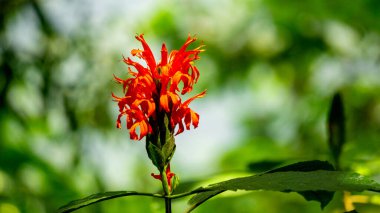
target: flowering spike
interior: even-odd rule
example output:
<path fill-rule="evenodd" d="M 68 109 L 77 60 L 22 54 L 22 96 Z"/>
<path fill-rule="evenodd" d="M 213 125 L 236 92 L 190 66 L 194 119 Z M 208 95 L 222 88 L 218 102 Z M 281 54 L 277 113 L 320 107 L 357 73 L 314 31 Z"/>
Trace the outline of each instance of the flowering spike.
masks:
<path fill-rule="evenodd" d="M 128 71 L 132 77 L 125 80 L 118 77 L 114 76 L 116 82 L 123 85 L 124 97 L 119 97 L 112 94 L 113 99 L 118 103 L 120 113 L 117 120 L 117 127 L 121 129 L 121 116 L 127 116 L 126 121 L 127 126 L 130 130 L 131 139 L 140 140 L 150 133 L 158 135 L 159 128 L 155 126 L 161 122 L 156 120 L 162 117 L 161 113 L 168 113 L 170 124 L 170 131 L 174 131 L 175 128 L 178 128 L 177 134 L 181 133 L 185 128 L 189 129 L 191 124 L 195 129 L 199 122 L 199 115 L 189 108 L 190 102 L 197 98 L 204 97 L 205 91 L 183 102 L 182 101 L 178 92 L 182 95 L 191 92 L 199 77 L 199 71 L 193 63 L 199 58 L 199 53 L 203 51 L 202 45 L 192 50 L 187 50 L 188 46 L 196 40 L 196 38 L 189 36 L 182 47 L 178 50 L 174 50 L 169 53 L 164 42 L 161 49 L 161 61 L 157 64 L 149 46 L 142 35 L 136 35 L 136 39 L 142 44 L 142 49 L 132 49 L 131 55 L 142 59 L 146 62 L 146 66 L 127 57 L 123 57 L 123 61 L 129 66 Z M 183 87 L 179 88 L 181 82 Z"/>

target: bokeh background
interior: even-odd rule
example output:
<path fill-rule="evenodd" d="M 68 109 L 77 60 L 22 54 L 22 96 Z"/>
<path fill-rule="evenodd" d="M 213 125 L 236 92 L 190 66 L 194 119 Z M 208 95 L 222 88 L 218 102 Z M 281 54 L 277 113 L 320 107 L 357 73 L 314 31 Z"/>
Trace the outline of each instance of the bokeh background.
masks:
<path fill-rule="evenodd" d="M 342 168 L 360 173 L 380 181 L 380 4 L 378 0 L 347 1 L 343 0 L 327 1 L 315 0 L 301 1 L 247 0 L 166 0 L 162 1 L 146 0 L 95 0 L 0 0 L 0 213 L 22 213 L 51 212 L 70 201 L 93 193 L 114 190 L 134 190 L 148 192 L 159 192 L 161 183 L 151 178 L 150 173 L 156 171 L 146 155 L 144 142 L 130 142 L 128 131 L 116 129 L 117 104 L 111 100 L 111 92 L 121 95 L 121 89 L 113 80 L 113 74 L 124 78 L 128 77 L 127 67 L 122 61 L 122 56 L 130 56 L 130 49 L 141 47 L 133 36 L 143 33 L 157 56 L 163 41 L 170 49 L 178 49 L 189 35 L 196 35 L 207 47 L 197 64 L 202 76 L 193 94 L 208 89 L 207 97 L 192 102 L 192 108 L 201 115 L 200 127 L 177 136 L 177 150 L 172 162 L 172 168 L 180 177 L 183 186 L 193 187 L 240 175 L 252 174 L 275 165 L 311 159 L 330 160 L 326 132 L 326 118 L 331 98 L 335 92 L 340 91 L 344 99 L 347 122 L 347 141 L 342 156 Z M 321 212 L 318 202 L 307 202 L 295 193 L 263 192 L 239 192 L 225 194 L 211 200 L 194 212 L 285 212 Z M 129 197 L 103 202 L 76 212 L 163 212 L 163 201 L 152 198 Z M 379 196 L 364 192 L 371 198 L 368 203 L 356 205 L 360 212 L 380 212 Z M 342 212 L 341 194 L 337 193 L 325 212 Z M 186 199 L 173 203 L 175 212 L 183 212 L 186 207 Z"/>

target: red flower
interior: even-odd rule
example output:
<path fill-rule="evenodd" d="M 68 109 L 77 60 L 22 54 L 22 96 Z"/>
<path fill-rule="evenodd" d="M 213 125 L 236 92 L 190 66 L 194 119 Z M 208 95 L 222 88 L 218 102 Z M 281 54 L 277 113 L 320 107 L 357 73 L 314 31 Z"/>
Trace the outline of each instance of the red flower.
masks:
<path fill-rule="evenodd" d="M 156 130 L 157 120 L 160 114 L 165 113 L 170 120 L 171 131 L 177 130 L 176 134 L 183 132 L 185 128 L 189 130 L 191 125 L 196 128 L 199 122 L 199 115 L 191 109 L 189 107 L 190 102 L 205 95 L 205 91 L 183 102 L 179 93 L 183 95 L 192 91 L 194 85 L 197 81 L 199 77 L 199 72 L 193 62 L 199 58 L 199 53 L 203 51 L 200 46 L 192 50 L 187 50 L 188 46 L 197 39 L 189 36 L 183 46 L 178 50 L 172 50 L 169 55 L 165 44 L 162 45 L 161 52 L 161 61 L 157 63 L 150 48 L 141 34 L 135 38 L 141 42 L 143 49 L 133 49 L 130 54 L 145 61 L 146 66 L 134 61 L 129 58 L 123 58 L 123 61 L 130 66 L 128 69 L 132 77 L 124 80 L 115 76 L 116 82 L 123 85 L 124 97 L 118 97 L 112 94 L 114 100 L 118 102 L 119 110 L 119 114 L 117 120 L 117 127 L 121 129 L 121 118 L 126 115 L 126 126 L 129 130 L 131 139 L 140 140 L 148 134 L 153 134 Z M 134 70 L 130 69 L 134 66 Z M 139 135 L 137 134 L 139 128 Z"/>

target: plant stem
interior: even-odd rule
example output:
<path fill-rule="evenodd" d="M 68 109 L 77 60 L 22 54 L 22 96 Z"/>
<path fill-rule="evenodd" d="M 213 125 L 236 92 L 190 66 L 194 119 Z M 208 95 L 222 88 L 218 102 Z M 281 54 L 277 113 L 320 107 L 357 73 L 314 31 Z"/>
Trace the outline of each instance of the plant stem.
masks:
<path fill-rule="evenodd" d="M 165 212 L 167 213 L 171 213 L 172 212 L 171 209 L 171 198 L 165 197 Z"/>
<path fill-rule="evenodd" d="M 167 213 L 171 213 L 171 198 L 169 197 L 171 193 L 167 177 L 166 170 L 166 166 L 163 171 L 159 172 L 161 173 L 161 180 L 163 189 L 165 196 L 165 212 Z"/>

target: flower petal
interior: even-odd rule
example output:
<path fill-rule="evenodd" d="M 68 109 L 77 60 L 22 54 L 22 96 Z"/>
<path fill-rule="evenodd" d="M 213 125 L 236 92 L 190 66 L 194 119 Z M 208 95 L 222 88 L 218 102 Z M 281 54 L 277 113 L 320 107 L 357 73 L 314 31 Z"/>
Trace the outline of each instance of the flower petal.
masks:
<path fill-rule="evenodd" d="M 165 43 L 162 44 L 161 53 L 161 59 L 160 66 L 165 66 L 167 63 L 168 57 L 168 53 Z"/>
<path fill-rule="evenodd" d="M 143 47 L 144 51 L 142 53 L 142 57 L 146 62 L 152 73 L 155 74 L 154 72 L 156 72 L 156 64 L 154 56 L 149 46 L 146 42 L 144 38 L 143 39 L 143 34 L 136 36 L 136 39 L 140 41 Z"/>

